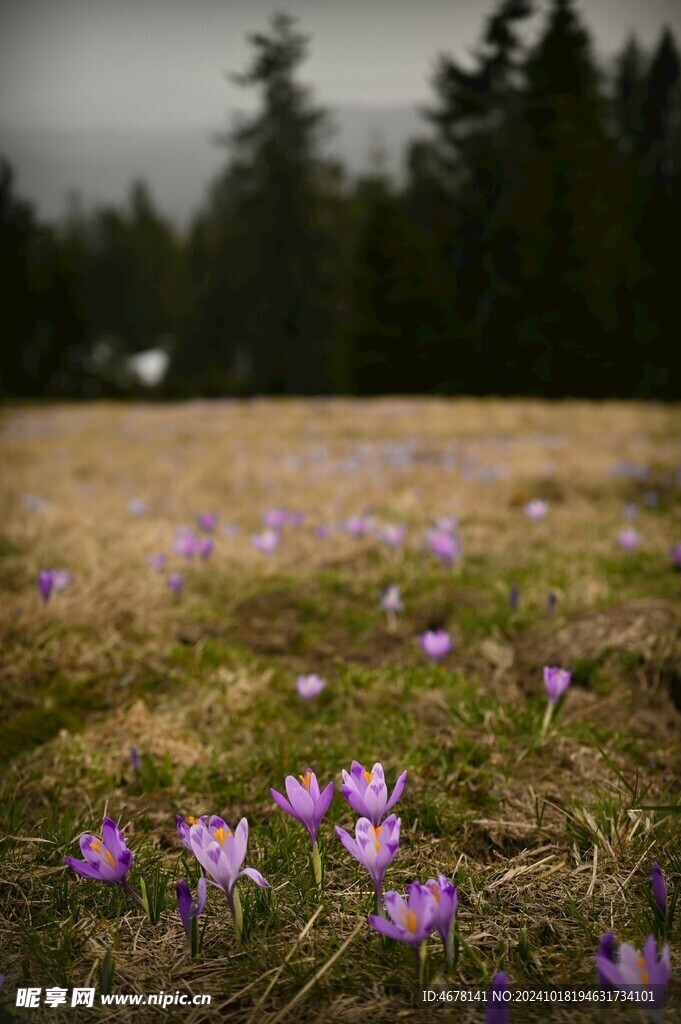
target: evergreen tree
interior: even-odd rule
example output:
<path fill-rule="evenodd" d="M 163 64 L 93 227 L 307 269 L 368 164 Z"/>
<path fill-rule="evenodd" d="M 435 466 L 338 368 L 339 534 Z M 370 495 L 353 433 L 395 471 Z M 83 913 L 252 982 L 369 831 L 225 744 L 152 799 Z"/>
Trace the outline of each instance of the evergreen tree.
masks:
<path fill-rule="evenodd" d="M 269 392 L 308 393 L 325 389 L 330 331 L 329 265 L 331 250 L 325 222 L 328 186 L 333 173 L 320 156 L 320 143 L 327 128 L 326 114 L 312 103 L 307 89 L 296 80 L 297 71 L 307 52 L 307 39 L 296 30 L 293 20 L 282 13 L 273 17 L 269 33 L 250 36 L 253 52 L 249 67 L 235 78 L 241 85 L 258 89 L 262 107 L 256 116 L 244 120 L 229 136 L 230 164 L 212 191 L 209 204 L 195 225 L 191 245 L 191 274 L 196 283 L 196 315 L 190 322 L 191 343 L 178 356 L 174 372 L 187 376 L 196 358 L 204 363 L 204 386 L 212 375 L 217 390 L 239 388 Z"/>
<path fill-rule="evenodd" d="M 3 343 L 0 347 L 0 394 L 13 394 L 24 393 L 26 386 L 25 352 L 33 327 L 35 312 L 31 291 L 30 268 L 30 249 L 36 229 L 33 211 L 29 204 L 16 195 L 14 187 L 14 174 L 10 164 L 4 159 L 0 159 L 0 276 L 3 288 Z"/>

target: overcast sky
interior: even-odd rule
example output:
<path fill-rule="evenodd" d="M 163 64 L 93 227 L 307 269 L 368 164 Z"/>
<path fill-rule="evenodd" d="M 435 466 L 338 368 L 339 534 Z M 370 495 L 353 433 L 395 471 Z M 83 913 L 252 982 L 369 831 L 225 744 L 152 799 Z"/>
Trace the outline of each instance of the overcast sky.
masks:
<path fill-rule="evenodd" d="M 445 51 L 462 56 L 476 44 L 484 16 L 496 5 L 488 0 L 286 0 L 280 3 L 263 0 L 0 0 L 0 127 L 108 128 L 220 124 L 227 109 L 248 106 L 247 93 L 225 80 L 224 72 L 242 70 L 248 58 L 247 33 L 264 27 L 273 11 L 284 9 L 299 17 L 300 25 L 312 38 L 311 53 L 303 73 L 321 102 L 331 105 L 364 104 L 401 104 L 424 101 L 431 95 L 428 78 L 435 54 Z M 599 52 L 608 55 L 617 51 L 632 30 L 647 47 L 655 43 L 665 22 L 681 37 L 681 0 L 579 0 L 578 6 L 594 35 Z"/>

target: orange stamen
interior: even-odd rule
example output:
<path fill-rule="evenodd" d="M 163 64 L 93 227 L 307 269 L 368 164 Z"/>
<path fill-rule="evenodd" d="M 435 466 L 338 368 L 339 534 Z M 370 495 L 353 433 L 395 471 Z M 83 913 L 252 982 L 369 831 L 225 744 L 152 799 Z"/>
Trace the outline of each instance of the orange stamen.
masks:
<path fill-rule="evenodd" d="M 441 893 L 440 895 L 439 887 L 437 883 L 432 883 L 427 887 L 436 900 L 437 903 L 439 903 L 441 898 Z"/>
<path fill-rule="evenodd" d="M 112 869 L 115 868 L 115 861 L 111 853 L 108 849 L 105 849 L 104 854 L 110 865 Z"/>
<path fill-rule="evenodd" d="M 194 816 L 189 816 L 187 820 L 189 824 L 193 826 L 195 823 L 196 825 L 196 820 Z"/>
<path fill-rule="evenodd" d="M 99 853 L 101 849 L 101 841 L 99 840 L 93 840 L 91 844 L 90 843 L 90 848 L 95 852 Z"/>
<path fill-rule="evenodd" d="M 307 791 L 309 792 L 312 772 L 309 769 L 304 776 L 299 774 L 299 778 L 304 785 Z"/>
<path fill-rule="evenodd" d="M 404 928 L 411 933 L 415 933 L 417 929 L 417 919 L 414 911 L 410 909 L 402 911 L 402 919 Z"/>
<path fill-rule="evenodd" d="M 373 772 L 369 771 L 365 771 L 363 774 L 368 785 L 370 783 L 373 777 Z"/>
<path fill-rule="evenodd" d="M 228 830 L 226 831 L 220 826 L 213 834 L 214 839 L 216 839 L 220 844 L 222 846 L 227 838 L 231 836 L 231 834 Z"/>

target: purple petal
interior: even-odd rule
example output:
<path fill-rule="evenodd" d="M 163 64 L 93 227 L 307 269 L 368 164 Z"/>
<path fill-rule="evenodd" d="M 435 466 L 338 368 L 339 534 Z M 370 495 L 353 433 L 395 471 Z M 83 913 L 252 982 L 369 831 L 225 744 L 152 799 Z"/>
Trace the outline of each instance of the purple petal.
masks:
<path fill-rule="evenodd" d="M 207 880 L 205 875 L 202 875 L 198 882 L 197 897 L 197 903 L 195 913 L 197 917 L 203 910 L 205 906 L 207 897 Z"/>
<path fill-rule="evenodd" d="M 104 844 L 114 858 L 114 860 L 118 860 L 123 852 L 126 851 L 126 844 L 122 833 L 114 821 L 109 817 L 104 817 L 102 824 L 102 833 Z"/>
<path fill-rule="evenodd" d="M 266 888 L 270 887 L 269 883 L 265 880 L 261 873 L 255 869 L 248 867 L 239 872 L 238 877 L 246 876 L 252 879 L 255 883 L 261 887 Z"/>
<path fill-rule="evenodd" d="M 292 807 L 285 797 L 271 787 L 270 792 L 276 804 L 286 813 L 295 818 L 297 817 Z"/>
<path fill-rule="evenodd" d="M 404 790 L 408 772 L 405 770 L 399 777 L 396 783 L 392 794 L 386 805 L 383 813 L 387 814 L 397 802 L 400 798 Z"/>
<path fill-rule="evenodd" d="M 378 915 L 369 915 L 368 919 L 370 923 L 376 930 L 390 938 L 399 941 L 405 941 L 404 931 L 399 928 L 394 924 L 385 918 Z"/>
<path fill-rule="evenodd" d="M 74 870 L 78 874 L 84 877 L 92 879 L 103 880 L 100 872 L 95 866 L 68 856 L 64 858 L 66 864 Z"/>

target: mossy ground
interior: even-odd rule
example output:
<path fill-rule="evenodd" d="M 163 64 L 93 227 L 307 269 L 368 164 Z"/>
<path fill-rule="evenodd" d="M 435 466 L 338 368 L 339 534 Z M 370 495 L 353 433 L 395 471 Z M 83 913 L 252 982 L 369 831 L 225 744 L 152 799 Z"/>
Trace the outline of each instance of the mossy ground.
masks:
<path fill-rule="evenodd" d="M 198 403 L 172 407 L 88 406 L 8 409 L 2 414 L 1 672 L 0 932 L 0 1017 L 29 1019 L 13 1002 L 17 985 L 95 985 L 99 991 L 209 993 L 212 1007 L 101 1011 L 112 1020 L 355 1022 L 483 1020 L 482 1006 L 423 1007 L 410 951 L 379 938 L 365 920 L 372 907 L 371 884 L 334 836 L 332 824 L 352 828 L 354 817 L 338 792 L 321 831 L 325 877 L 321 910 L 311 880 L 306 833 L 274 806 L 268 790 L 310 766 L 325 783 L 353 760 L 383 762 L 390 782 L 405 767 L 410 775 L 399 808 L 403 843 L 385 878 L 388 889 L 441 872 L 456 880 L 459 896 L 455 969 L 447 976 L 437 941 L 432 939 L 426 977 L 459 987 L 485 985 L 500 966 L 518 987 L 595 985 L 593 955 L 606 929 L 639 946 L 650 931 L 665 932 L 651 905 L 649 879 L 653 859 L 662 865 L 672 894 L 681 888 L 681 572 L 673 570 L 668 550 L 681 539 L 681 414 L 673 407 L 575 403 L 386 400 Z M 233 824 L 244 814 L 251 824 L 248 859 L 272 884 L 268 892 L 242 882 L 248 940 L 236 950 L 224 896 L 210 891 L 202 959 L 191 962 L 174 901 L 174 880 L 199 878 L 174 830 L 175 813 L 219 813 Z M 152 925 L 119 888 L 80 880 L 62 864 L 82 831 L 97 831 L 105 812 L 120 822 L 135 857 L 132 886 L 158 871 L 164 888 L 160 920 Z M 169 551 L 175 528 L 211 508 L 221 513 L 213 558 L 207 564 L 170 565 L 185 572 L 185 593 L 176 601 L 145 560 L 153 551 Z M 335 531 L 321 541 L 312 527 L 336 523 L 369 507 L 379 522 L 404 521 L 409 531 L 402 550 Z M 276 504 L 306 511 L 304 526 L 286 529 L 277 552 L 267 559 L 249 545 L 263 512 Z M 459 514 L 464 557 L 449 570 L 425 551 L 424 532 L 437 516 Z M 573 683 L 546 737 L 539 734 L 545 703 L 541 668 L 550 663 L 573 670 Z M 419 633 L 443 625 L 457 645 L 439 667 L 427 664 L 418 645 Z M 546 1008 L 513 1006 L 512 1020 L 597 1020 L 595 1008 Z M 69 567 L 74 583 L 42 607 L 34 581 L 41 567 Z M 616 546 L 623 505 L 638 504 L 641 548 L 627 553 Z M 399 582 L 406 608 L 392 633 L 378 607 L 381 590 Z M 293 683 L 301 672 L 318 672 L 329 682 L 316 701 L 301 703 Z M 681 910 L 667 931 L 675 978 L 681 958 Z M 547 520 L 532 524 L 521 509 L 534 496 L 551 500 Z M 85 1020 L 97 1010 L 44 1009 L 55 1022 Z M 603 1019 L 633 1020 L 639 1011 L 608 1009 Z M 34 511 L 23 504 L 27 492 L 50 503 Z M 142 517 L 127 508 L 135 496 L 150 506 Z M 517 611 L 508 604 L 511 584 L 521 586 Z M 143 758 L 140 772 L 129 761 L 133 743 Z M 547 618 L 548 593 L 557 597 L 554 615 Z"/>

